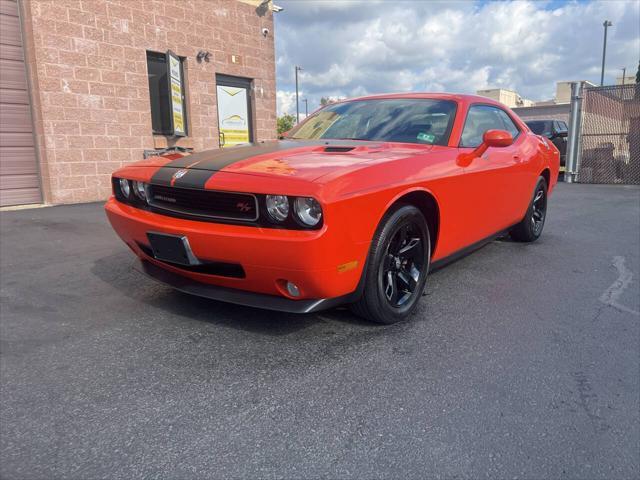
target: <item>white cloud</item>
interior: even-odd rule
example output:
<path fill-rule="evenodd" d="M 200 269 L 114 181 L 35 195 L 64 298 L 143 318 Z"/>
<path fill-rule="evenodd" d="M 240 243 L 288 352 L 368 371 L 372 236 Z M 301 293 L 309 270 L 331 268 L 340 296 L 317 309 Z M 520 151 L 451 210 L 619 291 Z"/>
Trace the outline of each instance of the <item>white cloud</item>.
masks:
<path fill-rule="evenodd" d="M 295 113 L 296 104 L 295 92 L 279 90 L 276 92 L 277 106 L 277 110 L 279 114 L 290 113 Z"/>
<path fill-rule="evenodd" d="M 285 10 L 276 16 L 276 34 L 279 112 L 295 112 L 293 64 L 304 68 L 300 81 L 311 110 L 315 110 L 322 96 L 345 97 L 393 91 L 451 91 L 472 93 L 479 89 L 497 86 L 515 89 L 526 98 L 543 99 L 552 97 L 556 81 L 575 79 L 599 80 L 603 19 L 610 19 L 614 25 L 609 31 L 606 78 L 612 82 L 620 66 L 626 65 L 628 71 L 635 71 L 640 53 L 640 2 L 617 0 L 602 2 L 521 1 L 499 2 L 402 2 L 279 0 Z"/>

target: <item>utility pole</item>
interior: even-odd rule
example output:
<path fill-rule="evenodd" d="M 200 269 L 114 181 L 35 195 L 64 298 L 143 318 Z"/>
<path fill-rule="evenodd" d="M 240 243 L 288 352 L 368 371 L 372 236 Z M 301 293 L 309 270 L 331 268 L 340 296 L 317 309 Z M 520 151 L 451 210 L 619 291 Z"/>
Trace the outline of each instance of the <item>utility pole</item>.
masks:
<path fill-rule="evenodd" d="M 303 101 L 305 104 L 305 119 L 308 115 L 308 99 L 304 98 L 306 99 L 303 99 Z"/>
<path fill-rule="evenodd" d="M 626 85 L 625 84 L 626 71 L 626 67 L 622 67 L 622 73 L 623 71 L 622 80 L 622 86 Z"/>
<path fill-rule="evenodd" d="M 600 86 L 603 86 L 604 82 L 605 59 L 606 55 L 607 33 L 607 31 L 608 27 L 612 26 L 612 22 L 608 20 L 603 21 L 604 32 L 603 51 L 602 60 L 601 79 Z"/>
<path fill-rule="evenodd" d="M 299 123 L 299 91 L 298 76 L 298 72 L 303 70 L 302 69 L 302 68 L 296 65 L 295 68 L 295 77 L 296 99 L 296 123 Z"/>

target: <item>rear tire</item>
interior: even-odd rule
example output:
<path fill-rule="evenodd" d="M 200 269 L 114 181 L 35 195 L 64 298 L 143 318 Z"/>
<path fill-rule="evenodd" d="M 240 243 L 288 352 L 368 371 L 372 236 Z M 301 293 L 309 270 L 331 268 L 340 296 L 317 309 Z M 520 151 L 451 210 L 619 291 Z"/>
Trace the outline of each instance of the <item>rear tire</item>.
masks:
<path fill-rule="evenodd" d="M 539 177 L 535 187 L 533 196 L 523 220 L 510 231 L 510 234 L 513 239 L 520 242 L 532 242 L 536 240 L 541 236 L 546 218 L 547 202 L 547 183 L 544 177 Z"/>
<path fill-rule="evenodd" d="M 373 238 L 365 271 L 364 290 L 360 299 L 350 306 L 352 312 L 361 317 L 377 323 L 392 324 L 406 319 L 415 309 L 424 289 L 430 262 L 430 237 L 426 220 L 419 209 L 411 205 L 398 205 L 385 214 Z"/>

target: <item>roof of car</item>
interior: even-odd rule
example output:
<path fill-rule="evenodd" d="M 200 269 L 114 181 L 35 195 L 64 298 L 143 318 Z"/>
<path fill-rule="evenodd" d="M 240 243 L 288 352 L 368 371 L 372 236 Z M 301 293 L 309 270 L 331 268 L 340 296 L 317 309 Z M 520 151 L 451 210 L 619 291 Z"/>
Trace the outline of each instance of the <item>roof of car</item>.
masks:
<path fill-rule="evenodd" d="M 394 98 L 416 99 L 421 98 L 430 99 L 451 100 L 459 102 L 472 103 L 481 103 L 498 105 L 504 107 L 504 105 L 490 98 L 477 95 L 440 92 L 406 92 L 402 93 L 390 93 L 370 95 L 346 99 L 342 101 Z"/>

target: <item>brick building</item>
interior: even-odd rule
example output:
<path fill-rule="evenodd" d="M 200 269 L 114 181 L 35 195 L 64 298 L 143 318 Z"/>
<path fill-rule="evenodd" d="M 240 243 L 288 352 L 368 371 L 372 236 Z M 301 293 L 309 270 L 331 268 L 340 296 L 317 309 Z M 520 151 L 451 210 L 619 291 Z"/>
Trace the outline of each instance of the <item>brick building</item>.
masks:
<path fill-rule="evenodd" d="M 0 206 L 33 203 L 63 203 L 102 200 L 110 194 L 110 173 L 124 164 L 142 159 L 144 151 L 176 145 L 199 150 L 244 142 L 273 139 L 276 135 L 275 62 L 273 32 L 273 6 L 269 1 L 249 0 L 0 0 Z"/>
<path fill-rule="evenodd" d="M 555 104 L 552 103 L 548 104 L 543 104 L 526 107 L 515 107 L 511 109 L 524 121 L 535 120 L 547 120 L 551 119 L 563 121 L 568 124 L 569 123 L 570 107 L 570 103 L 565 103 Z"/>

